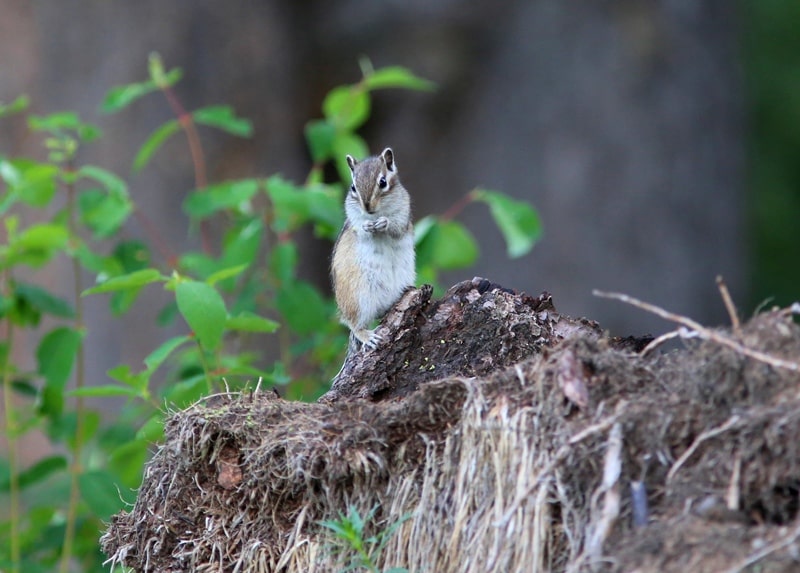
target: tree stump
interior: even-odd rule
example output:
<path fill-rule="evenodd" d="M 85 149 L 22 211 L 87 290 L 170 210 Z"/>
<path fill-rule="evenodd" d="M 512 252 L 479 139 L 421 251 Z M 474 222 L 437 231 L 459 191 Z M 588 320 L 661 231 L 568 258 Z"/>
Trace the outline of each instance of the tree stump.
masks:
<path fill-rule="evenodd" d="M 546 292 L 534 297 L 505 288 L 479 277 L 453 285 L 440 300 L 432 301 L 432 288 L 428 285 L 408 290 L 387 314 L 378 329 L 386 343 L 372 350 L 364 348 L 349 352 L 342 368 L 333 381 L 331 389 L 319 401 L 329 403 L 359 398 L 380 401 L 407 396 L 425 382 L 451 377 L 480 377 L 517 363 L 570 336 L 581 334 L 595 339 L 603 334 L 597 323 L 586 319 L 575 319 L 559 314 L 554 307 L 551 295 Z"/>

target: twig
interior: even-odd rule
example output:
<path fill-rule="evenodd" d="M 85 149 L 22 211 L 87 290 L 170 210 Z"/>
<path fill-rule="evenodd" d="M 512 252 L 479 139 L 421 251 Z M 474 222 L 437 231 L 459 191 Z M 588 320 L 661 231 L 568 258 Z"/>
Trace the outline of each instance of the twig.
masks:
<path fill-rule="evenodd" d="M 740 415 L 733 415 L 722 425 L 704 432 L 699 435 L 692 444 L 680 457 L 673 465 L 666 476 L 666 483 L 669 484 L 679 469 L 697 449 L 703 442 L 720 434 L 730 429 L 741 421 Z"/>
<path fill-rule="evenodd" d="M 592 496 L 590 505 L 592 518 L 587 530 L 585 553 L 592 563 L 601 557 L 603 545 L 607 538 L 619 514 L 620 508 L 619 478 L 621 473 L 622 429 L 621 423 L 617 422 L 612 425 L 606 446 L 606 452 L 604 457 L 603 476 L 602 482 Z M 598 507 L 601 494 L 603 498 L 602 508 Z"/>
<path fill-rule="evenodd" d="M 186 136 L 193 164 L 195 177 L 195 185 L 198 191 L 206 190 L 207 182 L 205 159 L 202 147 L 192 114 L 188 113 L 170 86 L 166 84 L 160 87 Z M 210 233 L 207 220 L 202 220 L 200 224 L 201 240 L 204 253 L 208 254 L 212 253 Z"/>
<path fill-rule="evenodd" d="M 728 488 L 726 494 L 726 505 L 729 510 L 736 511 L 740 508 L 740 500 L 741 496 L 740 491 L 740 485 L 741 465 L 742 459 L 741 452 L 737 451 L 734 457 L 734 464 Z"/>
<path fill-rule="evenodd" d="M 732 327 L 734 331 L 738 331 L 740 328 L 740 321 L 728 289 L 726 284 L 722 276 L 718 275 L 716 278 L 716 282 L 731 321 Z"/>
<path fill-rule="evenodd" d="M 681 337 L 681 330 L 675 330 L 664 334 L 656 338 L 649 343 L 642 349 L 640 355 L 645 356 L 663 343 L 672 339 Z"/>
<path fill-rule="evenodd" d="M 783 538 L 776 542 L 767 546 L 760 550 L 752 554 L 735 566 L 728 569 L 723 573 L 739 573 L 767 556 L 788 546 L 800 538 L 800 526 L 798 526 Z"/>
<path fill-rule="evenodd" d="M 679 331 L 682 338 L 698 337 L 702 339 L 712 341 L 727 347 L 739 353 L 777 368 L 783 368 L 796 372 L 800 372 L 800 363 L 790 361 L 778 358 L 757 350 L 749 348 L 727 337 L 705 327 L 691 319 L 665 310 L 655 305 L 641 301 L 626 294 L 606 292 L 595 290 L 592 295 L 596 296 L 616 300 L 635 306 L 658 316 L 666 320 L 680 324 L 691 330 L 687 331 Z"/>
<path fill-rule="evenodd" d="M 6 322 L 7 334 L 6 350 L 8 356 L 2 369 L 2 378 L 4 413 L 4 422 L 8 455 L 9 487 L 10 502 L 8 513 L 8 519 L 10 523 L 10 563 L 9 572 L 14 573 L 19 573 L 21 560 L 20 543 L 20 497 L 18 453 L 19 449 L 18 438 L 18 423 L 13 402 L 11 353 L 14 341 L 14 322 L 8 318 Z M 10 271 L 7 267 L 3 274 L 6 286 L 11 284 Z"/>
<path fill-rule="evenodd" d="M 81 460 L 85 439 L 85 399 L 79 395 L 76 399 L 75 413 L 76 417 L 75 437 L 69 469 L 70 481 L 70 490 L 62 552 L 59 567 L 60 573 L 67 573 L 70 569 L 78 516 L 78 507 L 80 500 L 79 478 L 82 470 Z M 84 315 L 83 298 L 80 294 L 83 290 L 82 271 L 78 257 L 72 257 L 72 268 L 75 312 L 74 325 L 76 331 L 81 332 L 84 328 Z M 68 218 L 69 231 L 72 235 L 77 236 L 77 214 L 76 191 L 74 182 L 71 178 L 67 186 Z M 85 386 L 85 345 L 81 340 L 75 359 L 75 386 L 78 391 Z M 67 170 L 73 171 L 71 160 Z"/>

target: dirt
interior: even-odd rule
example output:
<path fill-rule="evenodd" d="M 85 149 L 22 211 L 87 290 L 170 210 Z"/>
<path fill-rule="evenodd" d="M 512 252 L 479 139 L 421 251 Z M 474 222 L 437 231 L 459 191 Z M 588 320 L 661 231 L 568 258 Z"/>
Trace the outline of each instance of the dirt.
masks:
<path fill-rule="evenodd" d="M 413 290 L 387 329 L 399 328 L 425 345 L 425 327 L 442 341 L 433 317 L 445 317 L 449 336 L 468 341 L 470 329 L 499 328 L 504 342 L 485 360 L 473 360 L 486 346 L 475 346 L 470 357 L 442 349 L 441 356 L 456 356 L 463 369 L 442 365 L 451 375 L 412 383 L 397 372 L 380 380 L 380 391 L 358 394 L 358 386 L 340 378 L 340 389 L 319 404 L 288 402 L 269 392 L 220 396 L 173 415 L 167 423 L 166 439 L 147 468 L 136 506 L 114 517 L 102 541 L 107 556 L 138 571 L 339 571 L 345 564 L 331 548 L 335 542 L 319 523 L 355 506 L 363 515 L 376 508 L 374 532 L 406 518 L 385 548 L 373 555 L 379 568 L 404 567 L 411 571 L 710 571 L 797 571 L 800 567 L 800 330 L 790 311 L 774 310 L 757 315 L 739 328 L 720 328 L 685 339 L 677 350 L 641 352 L 649 339 L 609 339 L 594 322 L 559 316 L 548 294 L 535 299 L 495 285 L 472 281 L 455 286 L 440 302 Z M 469 305 L 495 309 L 478 321 L 458 319 L 478 315 Z M 519 312 L 537 316 L 520 329 Z"/>

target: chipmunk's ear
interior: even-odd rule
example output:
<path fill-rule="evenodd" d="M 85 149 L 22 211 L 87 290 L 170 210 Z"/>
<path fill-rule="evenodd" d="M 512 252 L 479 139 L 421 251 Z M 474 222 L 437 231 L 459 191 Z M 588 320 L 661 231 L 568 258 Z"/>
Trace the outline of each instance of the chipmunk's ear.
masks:
<path fill-rule="evenodd" d="M 358 162 L 350 155 L 346 155 L 346 160 L 351 172 L 354 172 L 355 166 L 356 166 Z"/>
<path fill-rule="evenodd" d="M 385 162 L 386 166 L 390 171 L 396 171 L 396 166 L 392 149 L 387 147 L 381 154 L 381 156 Z"/>

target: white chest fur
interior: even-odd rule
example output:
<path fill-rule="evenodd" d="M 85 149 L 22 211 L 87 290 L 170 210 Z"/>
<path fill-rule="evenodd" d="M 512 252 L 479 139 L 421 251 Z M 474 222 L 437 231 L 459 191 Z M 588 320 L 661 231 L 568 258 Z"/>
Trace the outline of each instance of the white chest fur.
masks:
<path fill-rule="evenodd" d="M 363 288 L 359 303 L 359 323 L 366 324 L 385 313 L 407 287 L 414 285 L 416 278 L 413 233 L 409 232 L 398 238 L 382 233 L 368 233 L 360 231 L 356 243 L 356 254 L 357 264 L 361 271 L 361 278 Z"/>

